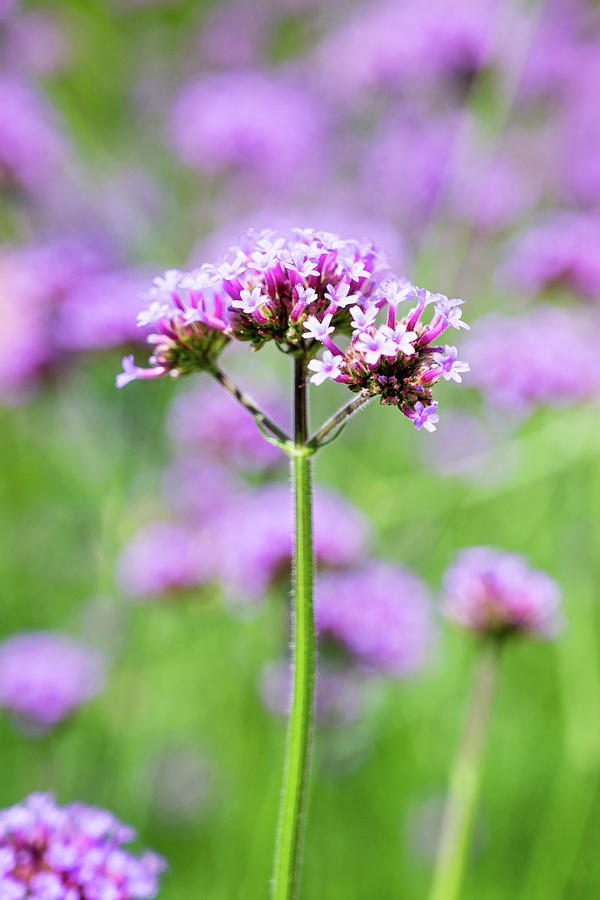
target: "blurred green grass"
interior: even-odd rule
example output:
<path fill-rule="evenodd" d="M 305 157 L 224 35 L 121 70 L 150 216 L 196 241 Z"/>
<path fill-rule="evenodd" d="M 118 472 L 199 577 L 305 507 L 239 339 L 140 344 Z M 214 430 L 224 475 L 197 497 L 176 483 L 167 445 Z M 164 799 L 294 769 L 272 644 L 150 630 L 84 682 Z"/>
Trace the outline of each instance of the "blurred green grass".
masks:
<path fill-rule="evenodd" d="M 466 898 L 594 897 L 600 880 L 600 866 L 591 850 L 600 837 L 596 813 L 599 735 L 598 626 L 597 602 L 600 490 L 594 413 L 581 411 L 575 433 L 572 412 L 532 420 L 517 437 L 523 451 L 511 475 L 502 485 L 474 485 L 438 476 L 418 459 L 424 435 L 414 435 L 395 411 L 372 407 L 351 423 L 342 439 L 317 458 L 317 479 L 344 491 L 372 518 L 377 532 L 376 553 L 411 566 L 434 587 L 454 552 L 466 544 L 487 543 L 522 552 L 558 579 L 565 592 L 567 628 L 556 644 L 516 643 L 506 655 L 487 753 L 478 840 L 465 894 Z M 51 737 L 27 742 L 2 717 L 0 804 L 5 805 L 36 788 L 54 789 L 64 802 L 77 798 L 109 807 L 140 828 L 143 841 L 165 853 L 173 867 L 161 895 L 167 900 L 198 895 L 216 900 L 267 895 L 285 727 L 265 713 L 256 694 L 261 665 L 282 653 L 281 599 L 267 604 L 254 620 L 234 621 L 209 596 L 130 609 L 121 626 L 108 690 Z M 112 576 L 115 556 L 137 524 L 161 508 L 154 497 L 169 450 L 162 432 L 163 406 L 179 387 L 172 385 L 136 385 L 127 392 L 113 393 L 111 378 L 117 359 L 90 362 L 23 408 L 2 411 L 2 534 L 3 633 L 25 628 L 80 627 L 82 604 L 101 592 L 119 605 Z M 424 897 L 431 865 L 415 848 L 414 821 L 421 804 L 441 796 L 466 694 L 471 655 L 469 638 L 441 626 L 432 665 L 420 677 L 386 686 L 384 698 L 363 729 L 317 733 L 304 888 L 306 898 Z M 170 826 L 153 812 L 151 762 L 162 749 L 178 743 L 195 744 L 211 763 L 210 798 L 204 818 L 186 828 Z M 334 401 L 333 389 L 318 407 Z"/>

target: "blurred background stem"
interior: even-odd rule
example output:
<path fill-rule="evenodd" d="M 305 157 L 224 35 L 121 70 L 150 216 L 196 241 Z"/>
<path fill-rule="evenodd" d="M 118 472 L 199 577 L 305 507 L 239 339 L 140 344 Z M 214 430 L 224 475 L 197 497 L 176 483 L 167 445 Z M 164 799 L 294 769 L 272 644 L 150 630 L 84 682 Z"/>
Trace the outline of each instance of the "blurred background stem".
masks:
<path fill-rule="evenodd" d="M 481 778 L 483 754 L 497 678 L 501 643 L 497 638 L 480 639 L 474 667 L 471 691 L 460 740 L 451 771 L 448 793 L 442 826 L 433 885 L 429 900 L 456 900 L 459 896 L 471 842 L 477 800 Z"/>
<path fill-rule="evenodd" d="M 308 434 L 306 363 L 303 355 L 295 358 L 294 401 L 294 437 L 295 447 L 292 459 L 292 472 L 295 506 L 295 552 L 293 609 L 294 617 L 292 706 L 289 719 L 283 785 L 280 805 L 272 887 L 272 900 L 293 900 L 298 896 L 300 869 L 308 789 L 314 708 L 315 662 L 315 634 L 313 610 L 313 554 L 312 531 L 311 452 L 306 446 Z"/>

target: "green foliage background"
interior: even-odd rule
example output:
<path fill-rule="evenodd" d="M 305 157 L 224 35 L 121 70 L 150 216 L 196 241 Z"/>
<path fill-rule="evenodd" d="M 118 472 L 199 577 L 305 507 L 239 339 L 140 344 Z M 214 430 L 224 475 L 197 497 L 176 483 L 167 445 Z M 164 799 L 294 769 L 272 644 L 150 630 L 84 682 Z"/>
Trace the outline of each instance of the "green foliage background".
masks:
<path fill-rule="evenodd" d="M 92 596 L 104 596 L 119 625 L 112 637 L 115 660 L 107 690 L 49 738 L 25 740 L 4 716 L 0 720 L 0 805 L 7 805 L 35 789 L 53 789 L 62 802 L 78 799 L 108 807 L 139 828 L 142 841 L 164 853 L 172 865 L 160 896 L 165 900 L 258 898 L 267 896 L 285 727 L 265 712 L 257 696 L 257 680 L 265 661 L 282 655 L 281 597 L 271 597 L 255 620 L 239 621 L 228 616 L 214 596 L 189 597 L 176 602 L 129 609 L 118 595 L 113 577 L 116 555 L 138 526 L 161 511 L 156 492 L 169 451 L 163 428 L 163 411 L 179 385 L 137 384 L 118 394 L 111 386 L 119 354 L 84 361 L 25 406 L 0 412 L 2 634 L 28 628 L 80 629 L 83 609 Z M 505 480 L 478 484 L 436 474 L 421 458 L 426 435 L 415 435 L 396 412 L 373 406 L 351 423 L 342 439 L 317 458 L 317 479 L 346 493 L 374 521 L 377 555 L 409 565 L 436 590 L 443 570 L 461 546 L 484 543 L 520 552 L 554 576 L 564 588 L 566 628 L 555 644 L 516 643 L 506 652 L 488 746 L 476 845 L 464 895 L 467 900 L 593 900 L 600 889 L 599 822 L 600 703 L 598 585 L 600 572 L 600 435 L 595 408 L 534 416 L 498 453 L 515 453 L 516 462 Z M 383 699 L 363 725 L 317 733 L 303 892 L 308 900 L 423 898 L 432 866 L 414 834 L 418 809 L 442 795 L 466 697 L 473 650 L 468 637 L 441 624 L 430 668 L 417 678 L 386 685 Z M 192 176 L 178 170 L 162 149 L 159 133 L 140 141 L 126 91 L 141 62 L 159 47 L 167 60 L 164 82 L 177 84 L 180 48 L 200 9 L 196 1 L 127 12 L 95 0 L 48 3 L 59 12 L 78 46 L 75 62 L 45 85 L 72 133 L 92 177 L 145 154 L 170 187 L 165 218 L 135 252 L 139 260 L 179 265 L 210 220 L 198 222 L 188 198 Z M 209 761 L 209 799 L 203 817 L 186 827 L 172 827 L 154 814 L 152 762 L 163 748 L 177 744 L 196 745 Z M 314 399 L 314 420 L 334 407 L 340 395 L 335 387 Z M 286 384 L 281 362 L 265 354 L 265 362 Z M 496 301 L 479 285 L 478 309 Z M 422 281 L 435 273 L 425 259 Z M 194 185 L 196 201 L 208 186 Z"/>

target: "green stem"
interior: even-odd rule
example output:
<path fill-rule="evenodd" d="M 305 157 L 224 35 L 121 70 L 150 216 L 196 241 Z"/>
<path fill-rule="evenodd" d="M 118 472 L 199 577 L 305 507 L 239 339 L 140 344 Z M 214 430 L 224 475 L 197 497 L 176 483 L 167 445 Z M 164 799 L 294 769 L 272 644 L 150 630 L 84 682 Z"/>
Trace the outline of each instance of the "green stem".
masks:
<path fill-rule="evenodd" d="M 373 398 L 367 394 L 361 394 L 355 398 L 335 413 L 309 440 L 307 446 L 316 450 L 321 446 L 325 440 L 332 432 L 336 431 L 336 436 L 342 428 L 346 425 L 349 418 L 353 415 L 368 402 Z"/>
<path fill-rule="evenodd" d="M 474 670 L 471 693 L 464 721 L 462 734 L 452 767 L 433 884 L 429 900 L 455 900 L 459 897 L 469 852 L 481 777 L 483 754 L 497 678 L 501 642 L 496 638 L 481 639 Z"/>
<path fill-rule="evenodd" d="M 294 900 L 298 897 L 304 827 L 307 802 L 311 745 L 312 740 L 315 673 L 315 636 L 313 612 L 313 560 L 312 535 L 311 453 L 306 447 L 307 431 L 306 371 L 304 358 L 296 358 L 295 363 L 294 426 L 295 445 L 292 455 L 292 470 L 295 504 L 294 630 L 292 703 L 288 726 L 286 756 L 280 807 L 272 886 L 272 900 Z"/>
<path fill-rule="evenodd" d="M 253 416 L 259 428 L 265 427 L 275 438 L 279 442 L 286 445 L 291 442 L 289 436 L 273 422 L 248 394 L 244 392 L 223 372 L 216 365 L 209 371 L 213 376 L 225 389 L 229 393 Z"/>

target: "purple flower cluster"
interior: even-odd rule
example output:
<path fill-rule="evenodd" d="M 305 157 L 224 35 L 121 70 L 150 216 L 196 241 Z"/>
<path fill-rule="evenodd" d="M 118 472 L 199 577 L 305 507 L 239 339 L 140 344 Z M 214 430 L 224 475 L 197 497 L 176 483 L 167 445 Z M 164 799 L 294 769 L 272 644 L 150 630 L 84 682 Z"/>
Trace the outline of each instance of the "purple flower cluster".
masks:
<path fill-rule="evenodd" d="M 188 273 L 172 270 L 156 280 L 147 308 L 137 317 L 141 325 L 156 323 L 159 333 L 148 336 L 155 347 L 150 369 L 137 368 L 131 356 L 123 360 L 124 371 L 116 377 L 118 388 L 135 379 L 181 374 L 214 367 L 216 357 L 229 338 L 250 342 L 257 348 L 272 340 L 289 353 L 300 350 L 314 357 L 322 343 L 325 348 L 321 359 L 310 359 L 311 381 L 318 385 L 329 379 L 346 384 L 351 391 L 380 398 L 381 403 L 395 405 L 420 429 L 435 430 L 437 407 L 431 390 L 441 377 L 459 382 L 469 366 L 457 359 L 456 347 L 436 343 L 448 326 L 458 330 L 469 327 L 462 321 L 461 300 L 423 290 L 391 274 L 380 251 L 372 245 L 309 229 L 296 230 L 291 239 L 269 232 L 249 233 L 239 246 L 232 247 L 223 262 Z M 335 331 L 351 339 L 344 351 L 332 339 Z M 409 307 L 405 315 L 399 315 L 398 307 L 405 302 Z M 432 311 L 429 322 L 421 321 L 427 307 Z"/>
<path fill-rule="evenodd" d="M 358 666 L 369 672 L 383 673 L 397 677 L 409 674 L 423 665 L 432 639 L 432 622 L 428 592 L 422 581 L 405 568 L 380 562 L 370 561 L 357 568 L 340 573 L 324 573 L 316 580 L 315 619 L 321 641 L 332 641 L 346 650 Z"/>
<path fill-rule="evenodd" d="M 21 803 L 0 811 L 0 896 L 5 900 L 141 900 L 157 896 L 159 877 L 166 867 L 165 861 L 153 851 L 146 851 L 138 858 L 123 846 L 136 838 L 135 830 L 118 821 L 110 812 L 78 803 L 59 807 L 52 795 L 37 793 L 29 796 Z"/>
<path fill-rule="evenodd" d="M 172 113 L 170 131 L 175 149 L 184 162 L 211 177 L 242 166 L 244 172 L 272 187 L 284 185 L 315 168 L 320 156 L 318 150 L 322 143 L 323 111 L 303 86 L 288 76 L 266 72 L 234 69 L 228 72 L 207 74 L 182 88 Z"/>
<path fill-rule="evenodd" d="M 591 313 L 550 306 L 539 305 L 520 315 L 490 314 L 477 322 L 466 346 L 472 366 L 472 382 L 492 404 L 509 409 L 519 415 L 526 414 L 538 405 L 563 406 L 587 399 L 600 389 L 600 357 L 588 336 L 597 329 L 597 318 Z"/>
<path fill-rule="evenodd" d="M 503 275 L 509 283 L 532 295 L 554 288 L 570 291 L 585 298 L 600 299 L 600 259 L 597 251 L 600 241 L 600 216 L 589 214 L 561 213 L 533 227 L 509 244 Z"/>
<path fill-rule="evenodd" d="M 484 634 L 496 634 L 525 633 L 547 638 L 555 635 L 561 624 L 559 608 L 561 593 L 557 583 L 544 572 L 531 568 L 521 556 L 487 547 L 471 547 L 461 551 L 444 576 L 443 589 L 445 598 L 443 608 L 444 615 L 465 627 Z"/>
<path fill-rule="evenodd" d="M 52 632 L 24 632 L 10 637 L 0 644 L 0 705 L 10 711 L 29 730 L 44 732 L 52 728 L 101 690 L 105 679 L 105 664 L 98 652 L 61 634 Z"/>

